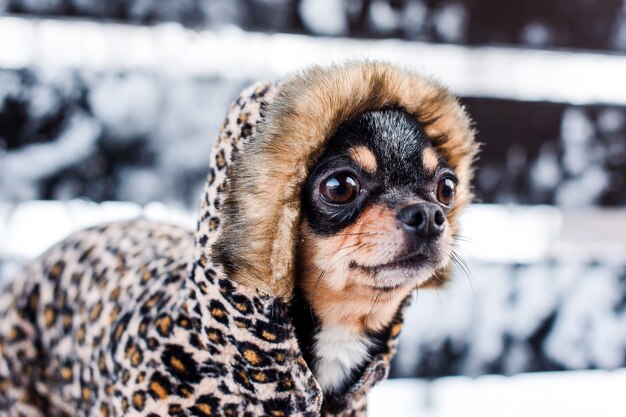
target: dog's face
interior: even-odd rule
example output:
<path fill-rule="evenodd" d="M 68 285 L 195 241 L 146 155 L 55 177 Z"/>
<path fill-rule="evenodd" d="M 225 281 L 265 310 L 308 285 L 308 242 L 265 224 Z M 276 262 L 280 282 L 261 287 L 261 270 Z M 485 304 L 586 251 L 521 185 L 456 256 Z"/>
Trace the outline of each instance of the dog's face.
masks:
<path fill-rule="evenodd" d="M 397 290 L 429 285 L 440 285 L 435 273 L 445 268 L 450 261 L 454 238 L 448 215 L 455 202 L 455 194 L 458 181 L 453 170 L 441 159 L 418 123 L 404 111 L 389 109 L 362 114 L 342 124 L 328 142 L 326 149 L 309 176 L 302 198 L 304 214 L 301 228 L 300 260 L 304 290 L 320 286 L 337 291 L 348 290 L 358 298 L 359 293 L 369 298 L 372 292 L 390 293 Z"/>

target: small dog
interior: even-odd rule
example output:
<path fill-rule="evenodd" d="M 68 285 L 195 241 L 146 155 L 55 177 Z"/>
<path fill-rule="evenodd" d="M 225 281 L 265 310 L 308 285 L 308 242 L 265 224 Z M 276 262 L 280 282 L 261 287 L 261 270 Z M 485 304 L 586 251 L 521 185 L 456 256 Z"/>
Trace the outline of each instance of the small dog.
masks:
<path fill-rule="evenodd" d="M 324 392 L 339 395 L 354 383 L 361 367 L 378 349 L 377 336 L 391 321 L 403 299 L 415 288 L 442 285 L 444 281 L 440 272 L 447 268 L 452 256 L 454 235 L 446 217 L 455 204 L 455 192 L 458 182 L 455 173 L 439 156 L 417 121 L 404 111 L 391 108 L 361 114 L 343 123 L 330 139 L 324 152 L 309 177 L 302 198 L 304 218 L 300 226 L 298 303 L 301 307 L 296 325 L 306 358 Z"/>
<path fill-rule="evenodd" d="M 448 90 L 423 77 L 383 63 L 355 62 L 329 68 L 313 67 L 278 84 L 258 83 L 244 90 L 232 104 L 209 159 L 209 171 L 195 231 L 139 219 L 100 226 L 75 233 L 28 264 L 0 297 L 0 414 L 35 417 L 104 415 L 183 416 L 237 415 L 256 416 L 365 416 L 368 392 L 387 372 L 401 326 L 403 301 L 414 288 L 443 285 L 453 253 L 458 213 L 471 199 L 472 163 L 477 150 L 470 118 Z"/>

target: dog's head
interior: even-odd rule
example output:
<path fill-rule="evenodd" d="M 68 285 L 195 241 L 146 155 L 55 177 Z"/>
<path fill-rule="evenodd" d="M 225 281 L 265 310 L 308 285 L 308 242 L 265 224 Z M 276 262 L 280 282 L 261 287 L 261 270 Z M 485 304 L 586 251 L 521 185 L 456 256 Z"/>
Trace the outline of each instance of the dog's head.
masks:
<path fill-rule="evenodd" d="M 345 291 L 358 299 L 360 295 L 369 299 L 374 293 L 403 293 L 415 287 L 443 285 L 444 280 L 441 272 L 450 264 L 455 236 L 455 227 L 450 224 L 459 182 L 454 171 L 439 154 L 414 117 L 398 108 L 363 113 L 343 123 L 329 139 L 324 152 L 309 176 L 302 198 L 304 213 L 301 227 L 300 257 L 302 285 L 305 291 L 311 293 L 317 286 L 334 292 Z"/>

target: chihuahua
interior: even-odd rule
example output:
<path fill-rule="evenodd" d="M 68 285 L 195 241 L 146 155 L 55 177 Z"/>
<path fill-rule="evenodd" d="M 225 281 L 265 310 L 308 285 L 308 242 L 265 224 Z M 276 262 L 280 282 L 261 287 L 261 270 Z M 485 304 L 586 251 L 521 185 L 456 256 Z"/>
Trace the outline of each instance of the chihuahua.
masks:
<path fill-rule="evenodd" d="M 300 241 L 298 247 L 298 272 L 295 326 L 304 355 L 325 394 L 340 395 L 356 382 L 368 359 L 381 349 L 380 334 L 386 329 L 405 298 L 416 288 L 442 286 L 445 280 L 443 272 L 448 266 L 453 256 L 454 233 L 448 223 L 448 216 L 455 203 L 455 194 L 458 181 L 455 173 L 440 156 L 414 117 L 401 109 L 390 108 L 366 112 L 344 122 L 329 139 L 322 155 L 309 175 L 302 197 L 303 216 L 300 226 Z"/>

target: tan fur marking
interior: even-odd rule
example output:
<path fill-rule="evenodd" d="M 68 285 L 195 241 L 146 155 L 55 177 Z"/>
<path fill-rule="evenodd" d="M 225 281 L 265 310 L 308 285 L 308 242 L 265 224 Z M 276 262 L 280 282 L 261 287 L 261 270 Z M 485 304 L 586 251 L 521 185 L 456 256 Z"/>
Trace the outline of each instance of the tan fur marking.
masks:
<path fill-rule="evenodd" d="M 434 173 L 439 164 L 438 158 L 436 153 L 434 149 L 430 147 L 423 149 L 422 156 L 422 162 L 425 168 L 430 174 Z"/>
<path fill-rule="evenodd" d="M 95 321 L 99 318 L 102 310 L 102 302 L 98 302 L 91 310 L 89 318 L 91 319 L 89 320 Z"/>
<path fill-rule="evenodd" d="M 302 272 L 300 277 L 301 285 L 315 312 L 324 324 L 340 323 L 359 331 L 372 330 L 380 330 L 389 323 L 403 299 L 413 287 L 401 287 L 385 293 L 374 287 L 385 283 L 373 281 L 372 276 L 349 267 L 350 261 L 355 260 L 363 265 L 383 263 L 392 260 L 395 255 L 395 251 L 388 252 L 387 249 L 395 244 L 402 232 L 396 227 L 395 212 L 381 206 L 373 206 L 364 211 L 356 223 L 338 235 L 323 239 L 319 238 L 311 233 L 305 220 L 301 227 L 302 241 L 299 254 Z"/>
<path fill-rule="evenodd" d="M 132 401 L 133 401 L 133 405 L 136 409 L 141 410 L 144 408 L 145 404 L 145 397 L 142 393 L 136 392 L 138 393 L 133 394 Z"/>
<path fill-rule="evenodd" d="M 91 392 L 87 387 L 83 387 L 81 391 L 81 395 L 84 402 L 88 402 L 89 401 L 91 396 Z"/>
<path fill-rule="evenodd" d="M 170 361 L 171 366 L 175 369 L 180 372 L 186 372 L 186 369 L 183 363 L 178 359 L 174 357 L 172 357 Z"/>
<path fill-rule="evenodd" d="M 367 171 L 371 173 L 375 173 L 377 169 L 377 162 L 374 154 L 367 147 L 363 146 L 358 146 L 350 149 L 349 152 L 350 156 L 358 166 Z"/>
<path fill-rule="evenodd" d="M 49 327 L 53 325 L 55 320 L 56 320 L 56 315 L 54 311 L 51 307 L 46 307 L 44 311 L 44 318 L 45 324 L 48 328 Z"/>
<path fill-rule="evenodd" d="M 152 381 L 149 387 L 152 392 L 154 392 L 157 398 L 162 400 L 167 398 L 168 396 L 166 389 L 158 382 L 154 381 Z"/>
<path fill-rule="evenodd" d="M 444 281 L 435 281 L 426 275 L 403 275 L 399 273 L 391 277 L 351 267 L 350 262 L 366 267 L 372 267 L 386 264 L 395 260 L 404 253 L 405 233 L 396 219 L 396 211 L 380 205 L 373 205 L 364 210 L 355 223 L 340 233 L 329 237 L 318 237 L 311 232 L 307 222 L 303 221 L 300 227 L 301 239 L 298 252 L 300 267 L 299 283 L 311 305 L 323 325 L 340 324 L 361 332 L 367 330 L 380 330 L 391 321 L 400 303 L 417 284 L 422 282 L 427 285 L 440 284 Z M 447 228 L 442 237 L 445 247 L 451 245 L 451 233 Z M 444 250 L 441 261 L 447 264 L 449 256 Z"/>
<path fill-rule="evenodd" d="M 206 415 L 213 415 L 213 411 L 212 407 L 208 404 L 202 403 L 200 403 L 195 406 L 200 410 L 200 411 Z"/>
<path fill-rule="evenodd" d="M 244 356 L 247 362 L 251 363 L 253 365 L 257 365 L 260 363 L 260 359 L 258 355 L 254 350 L 248 349 L 244 351 Z"/>
<path fill-rule="evenodd" d="M 165 316 L 158 319 L 156 324 L 162 334 L 169 335 L 171 331 L 172 327 L 172 321 L 170 317 L 169 316 Z"/>
<path fill-rule="evenodd" d="M 260 371 L 253 374 L 253 379 L 257 382 L 265 382 L 267 379 L 267 375 L 263 372 Z"/>
<path fill-rule="evenodd" d="M 72 369 L 68 367 L 63 367 L 61 370 L 61 376 L 64 381 L 70 381 L 72 378 Z"/>
<path fill-rule="evenodd" d="M 262 337 L 266 339 L 267 340 L 273 341 L 277 339 L 276 335 L 273 334 L 265 330 L 263 330 L 262 333 Z"/>

